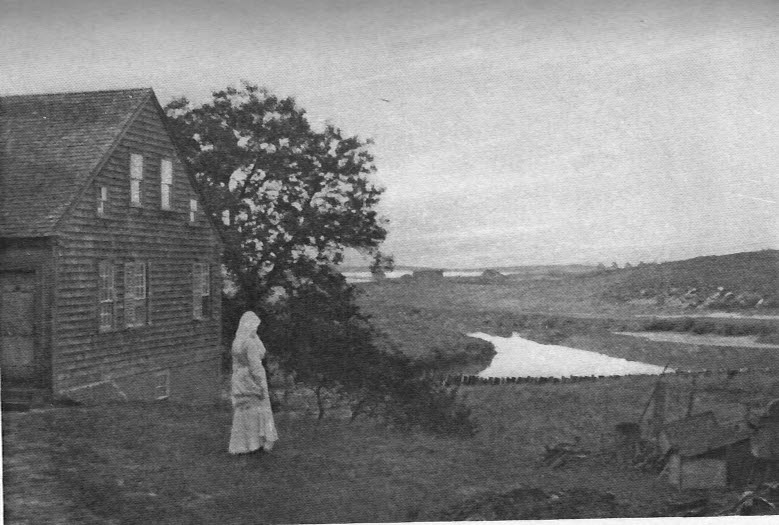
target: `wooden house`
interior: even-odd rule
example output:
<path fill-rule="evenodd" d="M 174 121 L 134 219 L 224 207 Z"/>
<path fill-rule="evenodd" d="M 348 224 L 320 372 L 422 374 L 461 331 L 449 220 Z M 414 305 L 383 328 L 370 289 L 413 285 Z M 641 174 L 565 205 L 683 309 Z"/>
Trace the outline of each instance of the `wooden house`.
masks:
<path fill-rule="evenodd" d="M 151 88 L 129 90 L 0 97 L 0 339 L 3 399 L 31 393 L 75 399 L 175 399 L 193 401 L 214 399 L 218 391 L 220 330 L 221 244 L 216 228 L 204 211 L 190 174 L 185 169 L 168 132 L 164 114 Z"/>
<path fill-rule="evenodd" d="M 658 442 L 661 452 L 669 457 L 665 469 L 669 482 L 680 489 L 725 487 L 729 485 L 743 486 L 749 479 L 754 460 L 750 452 L 749 442 L 751 433 L 747 428 L 732 426 L 721 426 L 712 412 L 705 412 L 667 423 L 662 429 Z"/>

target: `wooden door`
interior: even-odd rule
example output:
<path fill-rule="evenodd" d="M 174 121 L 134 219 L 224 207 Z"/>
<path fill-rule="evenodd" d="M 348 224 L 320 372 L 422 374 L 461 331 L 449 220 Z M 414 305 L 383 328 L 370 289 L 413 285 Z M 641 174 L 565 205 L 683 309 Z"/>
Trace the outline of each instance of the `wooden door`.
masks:
<path fill-rule="evenodd" d="M 0 272 L 0 343 L 2 379 L 3 383 L 40 383 L 41 362 L 36 335 L 36 297 L 35 272 Z"/>

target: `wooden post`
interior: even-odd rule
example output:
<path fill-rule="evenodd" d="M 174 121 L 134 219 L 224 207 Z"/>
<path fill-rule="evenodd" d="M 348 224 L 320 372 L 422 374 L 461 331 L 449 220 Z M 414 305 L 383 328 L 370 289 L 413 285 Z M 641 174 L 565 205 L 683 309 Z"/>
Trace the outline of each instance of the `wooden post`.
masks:
<path fill-rule="evenodd" d="M 691 390 L 689 395 L 687 408 L 686 415 L 687 417 L 691 416 L 693 411 L 696 392 L 697 384 L 697 377 L 693 375 L 692 380 Z"/>
<path fill-rule="evenodd" d="M 654 394 L 654 400 L 653 415 L 651 423 L 651 431 L 654 438 L 658 439 L 665 423 L 666 395 L 666 386 L 665 382 L 661 381 L 657 383 Z"/>

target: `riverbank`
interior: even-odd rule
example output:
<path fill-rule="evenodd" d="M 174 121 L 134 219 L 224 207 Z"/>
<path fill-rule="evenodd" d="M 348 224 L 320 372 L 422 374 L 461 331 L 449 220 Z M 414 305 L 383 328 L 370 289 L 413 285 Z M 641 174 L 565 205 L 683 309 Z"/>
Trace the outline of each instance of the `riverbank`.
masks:
<path fill-rule="evenodd" d="M 560 282 L 534 282 L 527 287 L 492 283 L 466 284 L 451 280 L 433 283 L 373 283 L 360 285 L 359 305 L 383 335 L 382 341 L 386 348 L 396 348 L 413 357 L 425 360 L 435 371 L 454 374 L 477 374 L 488 366 L 494 354 L 493 347 L 484 341 L 464 336 L 468 333 L 481 332 L 506 338 L 515 332 L 535 342 L 592 351 L 609 356 L 661 366 L 695 370 L 779 367 L 779 351 L 766 345 L 756 348 L 730 345 L 726 346 L 694 341 L 656 341 L 618 333 L 654 331 L 695 335 L 708 334 L 720 336 L 754 336 L 756 342 L 767 345 L 779 343 L 779 322 L 774 319 L 730 317 L 705 318 L 668 316 L 681 315 L 678 310 L 668 309 L 651 314 L 627 305 L 591 305 L 592 298 L 565 300 L 569 295 L 576 297 L 579 280 L 571 278 L 571 288 L 563 294 Z M 591 311 L 583 310 L 584 305 L 593 306 Z M 534 304 L 538 311 L 529 311 Z"/>
<path fill-rule="evenodd" d="M 479 373 L 480 377 L 493 378 L 539 377 L 554 378 L 586 376 L 597 376 L 654 375 L 663 373 L 667 369 L 659 366 L 607 356 L 599 353 L 557 345 L 541 344 L 514 334 L 510 337 L 500 337 L 482 333 L 474 333 L 469 336 L 489 341 L 495 347 L 496 355 L 488 367 Z"/>

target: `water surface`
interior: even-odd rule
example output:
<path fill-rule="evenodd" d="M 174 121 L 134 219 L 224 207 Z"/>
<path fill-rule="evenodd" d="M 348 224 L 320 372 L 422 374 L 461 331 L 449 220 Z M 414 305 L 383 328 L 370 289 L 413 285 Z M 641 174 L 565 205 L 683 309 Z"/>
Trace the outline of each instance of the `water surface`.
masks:
<path fill-rule="evenodd" d="M 497 353 L 488 368 L 478 374 L 481 377 L 557 377 L 601 375 L 608 376 L 635 374 L 653 375 L 662 373 L 663 367 L 655 365 L 612 357 L 595 352 L 554 345 L 546 345 L 522 338 L 517 333 L 510 337 L 501 337 L 480 333 L 472 333 L 467 336 L 485 340 L 493 344 Z"/>
<path fill-rule="evenodd" d="M 366 271 L 359 271 L 355 272 L 342 272 L 349 283 L 368 282 L 373 281 L 372 274 Z M 484 270 L 446 270 L 442 273 L 444 277 L 479 277 L 483 275 Z M 400 270 L 396 271 L 388 272 L 385 275 L 386 278 L 393 279 L 399 278 L 405 275 L 411 275 L 414 273 L 409 270 Z M 512 275 L 520 272 L 507 271 L 502 273 L 502 275 Z"/>

